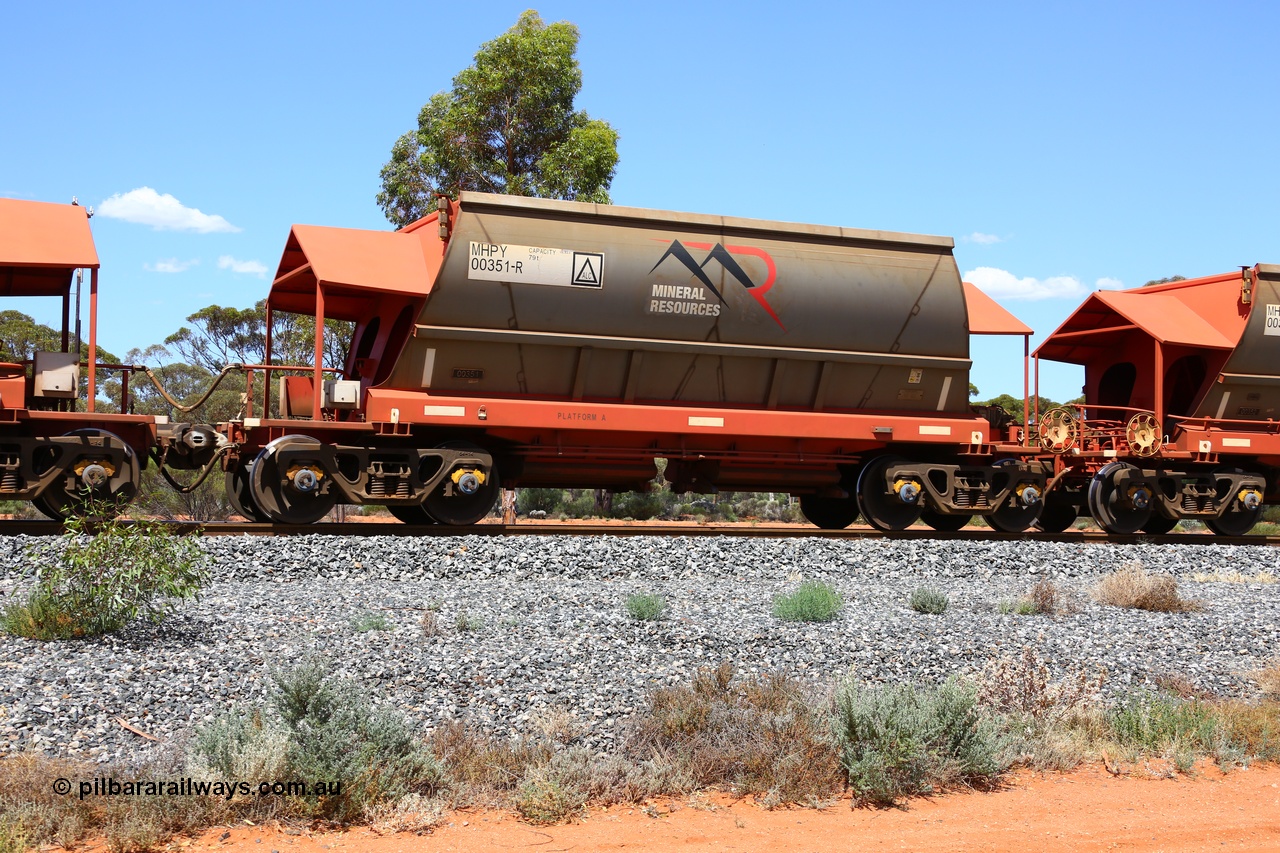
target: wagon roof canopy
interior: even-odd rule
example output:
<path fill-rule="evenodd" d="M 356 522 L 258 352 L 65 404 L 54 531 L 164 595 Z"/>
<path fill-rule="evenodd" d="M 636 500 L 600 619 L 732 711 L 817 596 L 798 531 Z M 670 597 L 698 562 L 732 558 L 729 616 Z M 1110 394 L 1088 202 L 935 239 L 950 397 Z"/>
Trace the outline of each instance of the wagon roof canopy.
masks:
<path fill-rule="evenodd" d="M 1248 311 L 1240 309 L 1236 297 L 1241 277 L 1236 273 L 1161 286 L 1122 291 L 1099 291 L 1092 294 L 1035 352 L 1039 357 L 1060 362 L 1087 364 L 1118 343 L 1121 337 L 1136 332 L 1145 334 L 1161 344 L 1224 350 L 1234 349 L 1243 331 Z"/>
<path fill-rule="evenodd" d="M 274 310 L 305 314 L 315 314 L 317 282 L 324 288 L 325 317 L 355 321 L 366 313 L 370 292 L 424 296 L 429 290 L 441 260 L 437 256 L 431 264 L 424 251 L 424 240 L 419 234 L 303 225 L 294 225 L 291 231 L 269 294 L 269 303 Z"/>
<path fill-rule="evenodd" d="M 68 291 L 73 271 L 78 268 L 96 269 L 100 266 L 88 220 L 87 208 L 72 205 L 0 198 L 0 295 L 17 296 L 44 296 L 61 295 Z"/>
<path fill-rule="evenodd" d="M 970 334 L 989 335 L 1032 335 L 1033 331 L 974 284 L 967 282 L 963 282 Z"/>

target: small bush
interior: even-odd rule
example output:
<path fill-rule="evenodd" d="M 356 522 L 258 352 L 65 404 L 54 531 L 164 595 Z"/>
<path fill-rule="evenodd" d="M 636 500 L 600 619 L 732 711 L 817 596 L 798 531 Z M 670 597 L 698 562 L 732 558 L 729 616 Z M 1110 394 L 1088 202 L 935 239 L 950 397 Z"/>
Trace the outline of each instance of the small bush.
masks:
<path fill-rule="evenodd" d="M 102 512 L 96 517 L 71 517 L 64 522 L 65 533 L 57 543 L 32 546 L 27 554 L 37 568 L 38 580 L 25 601 L 12 602 L 0 615 L 0 627 L 13 634 L 43 640 L 98 636 L 120 629 L 140 617 L 159 623 L 182 599 L 194 599 L 208 579 L 205 556 L 193 539 L 174 535 L 155 522 L 137 521 L 127 524 Z"/>
<path fill-rule="evenodd" d="M 454 623 L 455 630 L 460 633 L 479 631 L 484 627 L 485 623 L 483 618 L 479 616 L 473 616 L 464 611 L 457 613 Z"/>
<path fill-rule="evenodd" d="M 766 805 L 822 802 L 838 790 L 840 767 L 830 741 L 830 702 L 816 700 L 799 682 L 779 674 L 735 681 L 733 667 L 727 663 L 715 668 L 699 670 L 690 685 L 657 689 L 650 695 L 647 709 L 639 715 L 624 744 L 623 754 L 661 773 L 667 793 L 677 793 L 712 785 L 730 787 L 741 794 L 759 794 Z"/>
<path fill-rule="evenodd" d="M 1197 700 L 1186 701 L 1158 694 L 1140 693 L 1127 698 L 1110 713 L 1110 722 L 1114 736 L 1121 745 L 1152 753 L 1167 753 L 1193 749 L 1210 750 L 1218 745 L 1220 732 L 1218 716 L 1210 704 Z"/>
<path fill-rule="evenodd" d="M 369 611 L 365 611 L 352 618 L 351 626 L 354 631 L 362 633 L 372 631 L 389 631 L 394 630 L 394 625 L 385 614 Z"/>
<path fill-rule="evenodd" d="M 921 587 L 912 592 L 910 599 L 910 608 L 918 613 L 936 615 L 944 613 L 949 605 L 949 599 L 946 594 L 936 589 Z"/>
<path fill-rule="evenodd" d="M 292 779 L 341 784 L 338 794 L 288 798 L 290 811 L 342 821 L 358 818 L 378 802 L 393 801 L 409 793 L 427 793 L 443 785 L 443 767 L 410 733 L 402 717 L 386 709 L 374 709 L 358 684 L 329 676 L 329 664 L 316 658 L 285 672 L 273 672 L 267 706 L 228 716 L 196 730 L 190 762 L 194 773 L 212 772 L 224 778 L 257 779 Z"/>
<path fill-rule="evenodd" d="M 516 810 L 529 822 L 535 824 L 557 824 L 583 808 L 588 798 L 582 790 L 566 782 L 550 767 L 536 769 L 520 786 L 516 798 Z"/>
<path fill-rule="evenodd" d="M 661 619 L 665 614 L 667 607 L 665 599 L 660 595 L 649 593 L 635 593 L 627 596 L 624 603 L 625 610 L 630 618 L 637 621 L 655 621 Z"/>
<path fill-rule="evenodd" d="M 1280 698 L 1280 658 L 1278 658 L 1250 675 L 1257 681 L 1264 695 L 1271 697 Z"/>
<path fill-rule="evenodd" d="M 1104 577 L 1094 588 L 1094 598 L 1101 604 L 1125 608 L 1140 609 L 1157 612 L 1187 612 L 1203 609 L 1199 603 L 1181 598 L 1178 592 L 1176 580 L 1172 576 L 1150 574 L 1138 564 L 1132 564 Z"/>
<path fill-rule="evenodd" d="M 424 611 L 423 615 L 420 621 L 423 636 L 428 637 L 435 637 L 442 636 L 445 632 L 443 627 L 440 622 L 438 611 L 428 609 Z"/>
<path fill-rule="evenodd" d="M 1076 605 L 1049 580 L 1044 579 L 1037 582 L 1028 593 L 1017 600 L 1000 602 L 999 612 L 1006 615 L 1055 615 L 1072 612 Z"/>
<path fill-rule="evenodd" d="M 843 607 L 843 600 L 840 594 L 825 583 L 814 581 L 804 581 L 793 593 L 779 595 L 773 601 L 773 616 L 786 621 L 822 622 L 834 620 Z"/>
<path fill-rule="evenodd" d="M 1018 656 L 1005 655 L 989 661 L 980 674 L 977 683 L 977 699 L 979 704 L 998 713 L 1028 716 L 1036 719 L 1061 718 L 1071 713 L 1101 706 L 1101 688 L 1106 678 L 1105 669 L 1090 677 L 1081 671 L 1055 682 L 1050 677 L 1049 666 L 1027 645 Z"/>
<path fill-rule="evenodd" d="M 866 687 L 849 682 L 842 687 L 837 697 L 835 731 L 842 764 L 854 794 L 855 804 L 890 806 L 903 796 L 932 792 L 961 783 L 975 787 L 995 782 L 1012 764 L 1005 741 L 992 721 L 980 713 L 974 688 L 952 678 L 940 687 L 920 690 L 908 685 L 880 688 Z"/>

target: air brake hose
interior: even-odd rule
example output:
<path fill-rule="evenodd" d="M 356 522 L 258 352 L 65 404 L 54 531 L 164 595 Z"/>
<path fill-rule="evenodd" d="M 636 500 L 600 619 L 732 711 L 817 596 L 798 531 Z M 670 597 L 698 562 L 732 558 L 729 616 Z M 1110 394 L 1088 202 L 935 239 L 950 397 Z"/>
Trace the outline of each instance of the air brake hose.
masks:
<path fill-rule="evenodd" d="M 167 456 L 168 448 L 158 455 L 152 450 L 151 457 L 156 463 L 161 474 L 168 483 L 180 494 L 189 494 L 199 487 L 207 478 L 221 458 L 234 447 L 230 444 L 218 449 L 210 460 L 201 470 L 199 474 L 193 482 L 184 486 L 173 477 L 165 466 L 165 460 Z"/>
<path fill-rule="evenodd" d="M 183 405 L 177 402 L 164 388 L 150 367 L 143 365 L 131 365 L 131 371 L 144 373 L 163 397 L 167 403 L 180 412 L 187 413 L 192 411 L 204 404 L 218 387 L 227 374 L 233 371 L 244 371 L 244 366 L 238 362 L 226 366 L 214 379 L 211 385 L 206 391 L 195 403 L 188 405 Z"/>

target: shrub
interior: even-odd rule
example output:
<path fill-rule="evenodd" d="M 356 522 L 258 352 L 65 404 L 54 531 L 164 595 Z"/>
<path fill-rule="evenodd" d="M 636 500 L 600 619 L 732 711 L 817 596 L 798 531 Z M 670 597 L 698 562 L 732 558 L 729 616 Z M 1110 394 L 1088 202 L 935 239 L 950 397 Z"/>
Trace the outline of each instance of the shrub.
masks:
<path fill-rule="evenodd" d="M 478 616 L 473 616 L 464 611 L 457 613 L 454 623 L 455 630 L 460 633 L 477 631 L 483 628 L 485 623 L 483 618 Z"/>
<path fill-rule="evenodd" d="M 345 822 L 360 816 L 379 801 L 393 801 L 407 794 L 429 792 L 443 785 L 444 774 L 440 763 L 411 735 L 403 718 L 387 709 L 374 709 L 359 684 L 329 676 L 329 664 L 314 658 L 288 671 L 271 673 L 272 684 L 266 706 L 223 718 L 196 730 L 191 758 L 194 772 L 212 771 L 223 778 L 304 780 L 308 783 L 342 783 L 338 794 L 289 798 L 296 811 Z"/>
<path fill-rule="evenodd" d="M 918 613 L 936 615 L 944 613 L 949 605 L 949 599 L 946 594 L 936 589 L 923 587 L 915 589 L 910 598 L 910 608 Z"/>
<path fill-rule="evenodd" d="M 1000 603 L 999 610 L 1002 614 L 1029 615 L 1054 615 L 1071 612 L 1074 606 L 1068 597 L 1061 592 L 1051 580 L 1044 579 L 1037 582 L 1029 592 L 1016 601 L 1005 601 Z"/>
<path fill-rule="evenodd" d="M 781 594 L 774 598 L 773 613 L 775 617 L 787 621 L 824 622 L 833 620 L 843 607 L 843 600 L 840 594 L 825 583 L 814 581 L 804 581 L 792 594 Z"/>
<path fill-rule="evenodd" d="M 664 598 L 660 595 L 649 593 L 636 593 L 627 596 L 624 603 L 625 610 L 630 618 L 637 621 L 655 621 L 661 619 L 665 614 L 667 606 Z"/>
<path fill-rule="evenodd" d="M 835 732 L 842 765 L 854 794 L 855 804 L 889 806 L 902 796 L 932 792 L 960 783 L 977 787 L 995 782 L 1011 765 L 1005 740 L 991 719 L 980 714 L 974 688 L 953 679 L 936 688 L 919 690 L 909 685 L 879 688 L 846 683 L 837 694 Z"/>
<path fill-rule="evenodd" d="M 1187 612 L 1203 609 L 1199 603 L 1181 598 L 1178 592 L 1176 579 L 1168 575 L 1154 575 L 1147 572 L 1138 564 L 1131 564 L 1104 577 L 1094 589 L 1094 597 L 1099 603 L 1112 606 L 1160 612 Z"/>
<path fill-rule="evenodd" d="M 1002 714 L 1024 715 L 1039 719 L 1063 716 L 1100 705 L 1102 686 L 1107 675 L 1103 670 L 1091 677 L 1080 671 L 1059 681 L 1051 680 L 1048 666 L 1029 645 L 1017 656 L 1003 656 L 989 661 L 980 674 L 977 683 L 977 700 L 980 705 Z"/>
<path fill-rule="evenodd" d="M 1220 731 L 1218 717 L 1211 705 L 1199 700 L 1186 701 L 1169 696 L 1149 693 L 1139 693 L 1129 697 L 1112 710 L 1110 717 L 1111 728 L 1117 740 L 1121 745 L 1156 753 L 1193 749 L 1212 749 L 1218 744 Z"/>
<path fill-rule="evenodd" d="M 667 793 L 711 785 L 729 786 L 741 794 L 761 794 L 766 805 L 819 802 L 838 791 L 840 767 L 830 741 L 830 702 L 816 700 L 799 682 L 780 674 L 735 680 L 733 667 L 726 663 L 715 668 L 698 670 L 691 684 L 657 689 L 650 694 L 647 707 L 637 718 L 624 743 L 623 753 L 647 766 L 662 768 Z"/>
<path fill-rule="evenodd" d="M 159 623 L 175 606 L 179 599 L 195 599 L 208 578 L 205 555 L 192 539 L 171 534 L 156 523 L 141 521 L 126 523 L 116 518 L 71 517 L 64 522 L 65 534 L 56 543 L 33 546 L 27 554 L 37 568 L 38 580 L 25 601 L 11 603 L 0 616 L 0 626 L 8 632 L 35 639 L 60 639 L 95 636 L 115 631 L 140 617 Z"/>
<path fill-rule="evenodd" d="M 394 629 L 394 625 L 385 614 L 369 611 L 365 611 L 353 617 L 351 621 L 351 627 L 355 632 L 384 631 L 390 631 Z"/>
<path fill-rule="evenodd" d="M 1280 657 L 1250 674 L 1258 682 L 1264 695 L 1280 698 Z"/>

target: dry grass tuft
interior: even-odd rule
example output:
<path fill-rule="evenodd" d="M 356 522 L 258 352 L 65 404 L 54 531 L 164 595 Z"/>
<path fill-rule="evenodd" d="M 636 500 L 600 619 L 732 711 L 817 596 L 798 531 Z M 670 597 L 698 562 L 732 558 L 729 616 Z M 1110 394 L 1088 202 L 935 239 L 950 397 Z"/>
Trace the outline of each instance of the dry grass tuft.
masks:
<path fill-rule="evenodd" d="M 1178 593 L 1177 582 L 1171 575 L 1152 575 L 1135 562 L 1105 577 L 1094 587 L 1093 598 L 1101 604 L 1118 607 L 1168 613 L 1189 612 L 1202 610 L 1203 606 L 1198 602 L 1182 598 Z"/>
<path fill-rule="evenodd" d="M 1256 671 L 1251 672 L 1250 676 L 1259 684 L 1264 695 L 1275 698 L 1280 698 L 1280 658 L 1275 658 L 1270 663 Z"/>
<path fill-rule="evenodd" d="M 1273 584 L 1277 582 L 1276 575 L 1266 571 L 1259 571 L 1251 575 L 1247 575 L 1237 571 L 1223 572 L 1219 570 L 1211 573 L 1196 572 L 1192 576 L 1193 580 L 1199 583 L 1227 583 L 1250 584 Z"/>
<path fill-rule="evenodd" d="M 632 730 L 624 749 L 627 755 L 645 762 L 660 760 L 668 762 L 668 775 L 675 779 L 688 778 L 695 787 L 728 786 L 744 794 L 760 794 L 766 806 L 827 800 L 840 786 L 840 766 L 830 741 L 830 701 L 817 700 L 797 681 L 779 674 L 735 681 L 733 666 L 724 663 L 717 668 L 700 670 L 691 685 L 660 689 L 651 694 L 649 707 Z"/>

